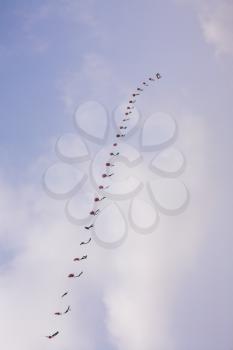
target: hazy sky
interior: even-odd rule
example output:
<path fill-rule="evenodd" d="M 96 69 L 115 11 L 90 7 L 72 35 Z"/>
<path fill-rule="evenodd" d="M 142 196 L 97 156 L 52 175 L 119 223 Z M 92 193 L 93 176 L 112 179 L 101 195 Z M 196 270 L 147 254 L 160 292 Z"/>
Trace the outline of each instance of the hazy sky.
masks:
<path fill-rule="evenodd" d="M 232 219 L 232 137 L 233 7 L 232 0 L 161 0 L 129 1 L 86 0 L 8 1 L 0 0 L 0 59 L 1 89 L 0 118 L 0 154 L 1 158 L 0 179 L 0 208 L 2 214 L 0 220 L 0 346 L 6 350 L 24 349 L 97 350 L 229 350 L 233 347 L 232 327 L 233 323 L 233 287 L 232 268 L 233 258 Z M 95 100 L 105 105 L 110 115 L 112 111 L 142 79 L 158 71 L 163 75 L 162 89 L 151 90 L 139 108 L 146 114 L 159 110 L 173 114 L 179 126 L 179 144 L 186 156 L 187 168 L 183 178 L 189 189 L 191 200 L 187 211 L 178 217 L 165 217 L 157 231 L 148 237 L 132 234 L 119 250 L 107 251 L 97 246 L 92 247 L 86 276 L 70 300 L 73 310 L 65 321 L 54 321 L 50 314 L 60 305 L 57 296 L 67 287 L 61 276 L 70 269 L 69 256 L 76 253 L 78 227 L 70 225 L 64 214 L 64 202 L 51 200 L 41 188 L 41 178 L 44 171 L 55 159 L 54 147 L 57 137 L 73 130 L 73 115 L 76 107 L 87 100 Z M 43 337 L 58 327 L 64 333 L 51 344 Z"/>

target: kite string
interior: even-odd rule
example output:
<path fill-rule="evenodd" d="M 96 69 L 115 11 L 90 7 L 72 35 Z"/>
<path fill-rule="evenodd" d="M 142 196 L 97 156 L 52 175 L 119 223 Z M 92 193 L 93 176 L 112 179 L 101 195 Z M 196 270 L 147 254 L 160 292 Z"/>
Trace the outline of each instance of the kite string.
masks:
<path fill-rule="evenodd" d="M 115 136 L 118 140 L 119 139 L 126 136 L 128 131 L 123 132 L 122 134 L 122 130 L 127 130 L 128 127 L 126 123 L 130 121 L 133 116 L 133 112 L 132 111 L 137 100 L 136 97 L 140 95 L 145 90 L 138 86 L 137 92 L 132 93 L 131 95 L 133 99 L 129 99 L 128 104 L 124 113 L 124 116 L 120 124 L 117 129 L 119 130 Z M 109 178 L 115 175 L 114 173 L 109 173 L 111 166 L 112 168 L 115 164 L 108 160 L 105 164 L 105 173 L 101 174 L 103 179 Z M 55 312 L 54 315 L 59 316 L 66 314 L 71 311 L 71 307 L 69 304 L 64 312 Z M 101 203 L 104 199 L 108 199 L 106 192 L 102 198 L 97 197 L 93 198 L 95 203 Z M 156 79 L 158 80 L 162 78 L 161 73 L 156 73 L 155 77 L 150 77 L 148 80 L 153 83 Z M 100 210 L 98 206 L 93 210 L 88 214 L 94 217 L 99 214 Z M 83 274 L 83 270 L 77 275 L 71 273 L 66 277 L 70 278 L 79 278 Z M 77 257 L 73 259 L 74 262 L 84 260 L 86 260 L 88 256 L 84 255 L 80 258 Z M 100 191 L 110 188 L 110 185 L 104 186 L 100 183 L 98 187 Z M 52 334 L 45 337 L 49 338 L 47 339 L 52 339 L 61 332 L 57 331 Z M 117 157 L 120 155 L 119 151 L 113 151 L 109 155 L 113 157 Z M 85 229 L 89 230 L 94 227 L 94 221 L 88 226 L 84 226 Z M 86 242 L 84 241 L 81 242 L 80 245 L 85 245 L 91 242 L 92 238 L 90 237 Z M 146 81 L 142 81 L 143 88 L 150 86 Z M 68 291 L 62 294 L 62 298 L 66 296 L 70 292 Z M 119 143 L 114 142 L 112 147 L 117 147 Z"/>

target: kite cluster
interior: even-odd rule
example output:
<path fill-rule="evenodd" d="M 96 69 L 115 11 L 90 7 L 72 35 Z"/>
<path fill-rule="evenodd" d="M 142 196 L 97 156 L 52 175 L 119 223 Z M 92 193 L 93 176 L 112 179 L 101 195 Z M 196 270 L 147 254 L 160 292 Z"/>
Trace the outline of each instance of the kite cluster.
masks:
<path fill-rule="evenodd" d="M 123 117 L 122 122 L 119 127 L 119 132 L 114 136 L 118 139 L 126 136 L 127 130 L 127 122 L 131 120 L 132 109 L 134 109 L 134 105 L 136 102 L 136 97 L 142 94 L 145 87 L 149 86 L 150 82 L 153 82 L 162 78 L 161 74 L 156 72 L 155 77 L 151 77 L 146 81 L 142 81 L 142 88 L 137 86 L 136 92 L 132 93 L 132 99 L 129 100 Z M 114 173 L 108 170 L 114 167 L 114 163 L 113 159 L 105 164 L 105 168 L 106 172 L 101 175 L 103 179 L 114 176 Z M 72 306 L 68 305 L 64 312 L 54 312 L 54 315 L 59 317 L 64 315 L 71 311 L 71 307 Z M 83 272 L 82 270 L 77 274 L 73 273 L 69 273 L 66 278 L 78 278 L 82 276 Z M 73 258 L 73 262 L 79 262 L 88 258 L 87 254 L 81 257 L 77 257 Z M 96 209 L 91 211 L 88 215 L 94 216 L 99 215 L 100 209 Z M 119 156 L 121 154 L 115 149 L 109 154 L 111 157 L 115 157 Z M 103 196 L 104 197 L 95 197 L 94 200 L 95 203 L 103 201 L 107 197 Z M 52 334 L 45 337 L 49 338 L 47 339 L 52 339 L 58 335 L 60 331 L 57 331 Z M 82 241 L 79 245 L 87 245 L 91 242 L 92 238 L 91 237 L 86 241 Z M 110 187 L 103 184 L 100 184 L 98 188 L 101 191 Z M 84 226 L 84 229 L 91 230 L 94 226 L 93 222 L 90 226 Z M 68 290 L 61 295 L 61 299 L 62 298 L 66 297 L 69 292 Z M 112 146 L 117 147 L 119 143 L 114 142 Z"/>

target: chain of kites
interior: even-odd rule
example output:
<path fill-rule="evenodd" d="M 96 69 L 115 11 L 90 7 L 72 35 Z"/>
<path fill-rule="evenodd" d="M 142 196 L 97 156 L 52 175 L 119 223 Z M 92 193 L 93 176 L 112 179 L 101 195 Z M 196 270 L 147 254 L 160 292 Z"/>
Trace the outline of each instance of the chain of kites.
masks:
<path fill-rule="evenodd" d="M 140 95 L 145 90 L 140 87 L 136 88 L 136 92 L 131 95 L 133 99 L 130 99 L 126 108 L 122 122 L 119 126 L 119 131 L 116 135 L 116 139 L 126 136 L 127 130 L 127 122 L 130 121 L 132 112 L 133 106 L 136 102 L 136 97 Z M 114 162 L 112 161 L 105 163 L 105 168 L 106 172 L 102 174 L 103 180 L 109 177 L 114 176 L 114 173 L 110 172 L 110 168 L 114 166 Z M 156 72 L 155 77 L 148 78 L 149 82 L 143 80 L 142 87 L 144 88 L 150 85 L 148 84 L 162 78 L 161 74 Z M 58 317 L 58 316 L 62 316 L 66 314 L 71 311 L 71 307 L 72 306 L 68 305 L 64 312 L 55 312 L 54 315 Z M 83 274 L 83 271 L 77 274 L 71 272 L 67 277 L 71 279 L 78 278 Z M 75 257 L 72 261 L 77 262 L 87 259 L 88 255 L 84 255 L 81 257 Z M 109 153 L 112 158 L 121 155 L 115 148 L 114 151 Z M 47 339 L 52 339 L 57 336 L 61 332 L 57 331 L 52 334 L 45 337 L 49 338 Z M 100 211 L 97 206 L 97 209 L 93 210 L 89 213 L 93 217 L 97 215 Z M 101 197 L 102 198 L 96 197 L 94 198 L 94 202 L 100 202 L 106 198 L 105 196 Z M 91 240 L 91 236 L 87 241 L 82 241 L 79 245 L 86 245 L 90 243 L 92 239 Z M 105 186 L 100 183 L 99 188 L 100 191 L 107 189 L 110 186 Z M 92 229 L 94 226 L 93 222 L 90 226 L 84 226 L 85 229 L 88 230 Z M 63 299 L 70 291 L 66 291 L 61 296 Z M 112 146 L 117 147 L 119 143 L 114 142 Z"/>

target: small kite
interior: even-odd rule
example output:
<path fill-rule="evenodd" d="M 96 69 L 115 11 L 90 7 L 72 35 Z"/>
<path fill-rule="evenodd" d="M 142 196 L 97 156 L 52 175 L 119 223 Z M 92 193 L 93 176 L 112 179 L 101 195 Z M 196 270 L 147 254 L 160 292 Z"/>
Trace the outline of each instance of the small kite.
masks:
<path fill-rule="evenodd" d="M 99 213 L 99 209 L 98 208 L 95 212 L 94 210 L 89 213 L 91 215 L 95 216 Z"/>
<path fill-rule="evenodd" d="M 91 242 L 91 238 L 88 238 L 90 239 L 86 242 L 84 242 L 84 241 L 80 243 L 80 245 L 84 245 L 90 243 Z"/>
<path fill-rule="evenodd" d="M 68 291 L 66 292 L 61 296 L 62 298 L 66 296 L 68 293 Z"/>
<path fill-rule="evenodd" d="M 94 227 L 94 225 L 92 224 L 88 226 L 84 226 L 86 227 L 84 228 L 88 230 Z"/>
<path fill-rule="evenodd" d="M 45 337 L 49 338 L 47 339 L 52 339 L 53 338 L 59 334 L 59 331 L 58 331 L 53 334 Z"/>
<path fill-rule="evenodd" d="M 77 275 L 73 274 L 75 273 L 70 273 L 68 276 L 68 278 L 76 278 L 80 277 L 83 273 L 83 271 L 82 271 Z"/>
<path fill-rule="evenodd" d="M 71 309 L 70 306 L 68 306 L 64 313 L 64 314 L 68 313 Z"/>

